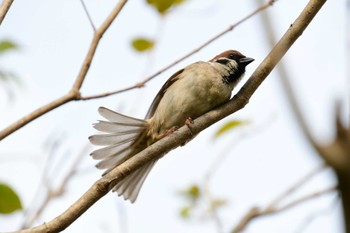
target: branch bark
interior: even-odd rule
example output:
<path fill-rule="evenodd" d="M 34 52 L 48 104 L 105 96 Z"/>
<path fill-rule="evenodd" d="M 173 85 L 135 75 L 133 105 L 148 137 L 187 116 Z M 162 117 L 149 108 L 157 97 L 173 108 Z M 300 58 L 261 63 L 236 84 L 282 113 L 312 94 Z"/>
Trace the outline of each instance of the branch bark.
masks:
<path fill-rule="evenodd" d="M 3 0 L 3 1 L 0 7 L 0 25 L 1 25 L 3 21 L 11 6 L 14 0 Z"/>
<path fill-rule="evenodd" d="M 271 71 L 296 40 L 302 33 L 320 9 L 326 0 L 310 0 L 306 7 L 274 48 L 259 66 L 237 94 L 227 103 L 211 111 L 196 119 L 190 129 L 186 126 L 181 127 L 179 130 L 157 142 L 147 148 L 117 167 L 105 176 L 101 178 L 90 188 L 71 206 L 63 213 L 58 216 L 54 219 L 46 223 L 31 229 L 23 230 L 18 232 L 29 232 L 33 233 L 38 232 L 57 232 L 62 230 L 69 226 L 73 222 L 96 202 L 110 191 L 116 184 L 133 171 L 140 167 L 151 160 L 158 159 L 171 150 L 186 143 L 191 140 L 193 136 L 225 117 L 243 108 L 248 102 L 250 98 Z"/>

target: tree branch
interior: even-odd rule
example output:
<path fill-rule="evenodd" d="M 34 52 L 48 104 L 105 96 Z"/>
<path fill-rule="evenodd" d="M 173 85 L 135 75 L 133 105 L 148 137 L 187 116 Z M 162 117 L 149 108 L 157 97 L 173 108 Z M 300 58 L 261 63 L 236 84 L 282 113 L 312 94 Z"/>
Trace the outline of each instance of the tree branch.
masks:
<path fill-rule="evenodd" d="M 297 206 L 298 205 L 305 202 L 328 193 L 336 191 L 336 187 L 332 187 L 325 189 L 305 196 L 295 200 L 281 207 L 278 207 L 270 205 L 267 207 L 262 209 L 258 208 L 253 208 L 248 211 L 237 225 L 231 232 L 232 233 L 238 233 L 244 230 L 247 225 L 254 219 L 258 217 L 274 214 L 284 211 Z"/>
<path fill-rule="evenodd" d="M 22 225 L 22 229 L 27 228 L 33 225 L 33 224 L 41 215 L 49 203 L 52 200 L 61 196 L 65 193 L 68 184 L 72 179 L 72 178 L 78 171 L 78 167 L 81 162 L 88 152 L 89 147 L 90 149 L 90 144 L 86 144 L 82 149 L 71 165 L 69 169 L 61 180 L 60 184 L 55 188 L 51 187 L 52 186 L 47 185 L 46 191 L 46 195 L 44 199 L 34 211 L 25 220 Z M 45 172 L 43 175 L 48 177 L 43 177 L 45 178 L 49 178 Z M 50 180 L 47 181 L 50 182 Z M 50 160 L 49 163 L 51 162 Z M 42 182 L 45 183 L 47 182 Z"/>
<path fill-rule="evenodd" d="M 12 4 L 14 0 L 3 0 L 3 1 L 0 7 L 0 25 L 1 25 L 4 19 Z"/>
<path fill-rule="evenodd" d="M 327 193 L 331 191 L 335 191 L 337 187 L 332 187 L 321 191 L 310 194 L 295 200 L 279 208 L 279 204 L 297 190 L 299 189 L 307 182 L 316 175 L 320 173 L 320 172 L 327 167 L 323 164 L 322 164 L 304 176 L 297 182 L 289 188 L 283 192 L 269 204 L 263 208 L 255 208 L 257 207 L 252 208 L 244 215 L 240 221 L 234 228 L 230 233 L 236 233 L 240 232 L 245 229 L 245 228 L 254 218 L 262 216 L 277 213 L 286 210 L 306 201 Z"/>
<path fill-rule="evenodd" d="M 96 28 L 94 24 L 91 16 L 85 4 L 84 0 L 80 0 L 81 3 L 83 7 L 84 11 L 86 14 L 90 24 L 94 32 L 95 30 L 96 32 Z"/>
<path fill-rule="evenodd" d="M 0 132 L 0 141 L 6 137 L 27 124 L 32 121 L 46 113 L 64 104 L 73 100 L 76 100 L 80 98 L 80 89 L 88 72 L 96 50 L 101 38 L 115 19 L 124 6 L 128 0 L 120 0 L 118 4 L 114 8 L 110 14 L 98 29 L 94 33 L 94 35 L 90 45 L 90 47 L 81 67 L 78 75 L 69 92 L 61 97 L 37 109 L 25 116 L 11 124 Z"/>
<path fill-rule="evenodd" d="M 63 213 L 58 216 L 54 219 L 42 225 L 26 230 L 18 232 L 57 232 L 66 228 L 88 209 L 96 202 L 110 191 L 116 184 L 133 171 L 139 168 L 144 164 L 152 160 L 158 159 L 171 150 L 186 143 L 200 132 L 221 119 L 243 108 L 248 102 L 250 98 L 259 86 L 283 56 L 305 29 L 320 9 L 326 0 L 310 0 L 306 7 L 274 48 L 259 66 L 237 94 L 227 103 L 203 115 L 195 120 L 190 129 L 185 125 L 175 132 L 151 145 L 122 164 L 114 169 L 106 175 L 100 179 L 90 188 L 71 206 Z"/>

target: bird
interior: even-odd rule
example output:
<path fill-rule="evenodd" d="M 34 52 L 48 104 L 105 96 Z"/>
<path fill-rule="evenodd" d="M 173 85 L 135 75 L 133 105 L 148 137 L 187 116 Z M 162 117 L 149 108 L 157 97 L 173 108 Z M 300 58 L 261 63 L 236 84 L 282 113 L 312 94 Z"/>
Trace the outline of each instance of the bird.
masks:
<path fill-rule="evenodd" d="M 150 145 L 166 136 L 187 122 L 198 117 L 229 100 L 232 94 L 234 88 L 244 75 L 247 65 L 254 61 L 254 59 L 246 56 L 236 50 L 228 50 L 221 53 L 208 61 L 199 61 L 189 65 L 173 74 L 165 83 L 161 88 L 155 97 L 146 115 L 145 119 L 139 119 L 124 115 L 104 107 L 99 107 L 98 112 L 104 119 L 92 125 L 99 133 L 89 137 L 90 142 L 94 145 L 102 147 L 94 151 L 90 154 L 93 159 L 100 160 L 95 167 L 102 169 L 106 169 L 102 175 L 106 174 L 122 163 L 146 148 Z M 158 160 L 152 160 L 131 173 L 114 186 L 111 190 L 116 192 L 126 200 L 134 203 L 147 176 Z"/>

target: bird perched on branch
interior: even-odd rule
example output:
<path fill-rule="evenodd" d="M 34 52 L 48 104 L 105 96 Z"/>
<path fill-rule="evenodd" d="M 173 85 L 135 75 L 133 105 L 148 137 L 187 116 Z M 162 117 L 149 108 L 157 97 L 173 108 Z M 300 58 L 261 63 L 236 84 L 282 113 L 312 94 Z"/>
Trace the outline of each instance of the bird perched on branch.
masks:
<path fill-rule="evenodd" d="M 216 56 L 211 60 L 206 62 L 200 61 L 192 64 L 178 71 L 169 78 L 159 91 L 152 103 L 144 120 L 126 116 L 103 107 L 98 109 L 101 116 L 106 119 L 94 124 L 94 128 L 104 133 L 88 137 L 92 144 L 103 147 L 92 152 L 91 155 L 94 159 L 101 160 L 96 166 L 100 169 L 108 169 L 102 174 L 104 175 L 128 159 L 160 139 L 172 132 L 177 127 L 183 126 L 188 119 L 194 119 L 216 107 L 226 102 L 230 99 L 232 90 L 244 75 L 246 66 L 255 60 L 245 56 L 235 50 L 228 50 Z M 120 195 L 129 200 L 133 203 L 136 199 L 144 181 L 157 160 L 154 160 L 145 164 L 120 181 L 113 189 Z"/>

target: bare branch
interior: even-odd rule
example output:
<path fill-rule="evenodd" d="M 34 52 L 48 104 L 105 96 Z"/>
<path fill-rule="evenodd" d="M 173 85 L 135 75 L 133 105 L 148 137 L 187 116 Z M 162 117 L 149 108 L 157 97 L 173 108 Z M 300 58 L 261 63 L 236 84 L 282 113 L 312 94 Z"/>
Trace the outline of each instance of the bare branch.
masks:
<path fill-rule="evenodd" d="M 186 143 L 196 135 L 219 120 L 241 109 L 248 103 L 249 99 L 282 57 L 302 33 L 326 1 L 310 0 L 306 7 L 278 43 L 260 65 L 238 93 L 227 103 L 203 115 L 195 120 L 190 129 L 186 126 L 182 127 L 177 131 L 151 145 L 122 164 L 97 181 L 72 205 L 63 213 L 58 216 L 54 219 L 31 229 L 20 231 L 18 232 L 57 232 L 63 230 L 73 222 L 87 210 L 96 202 L 105 195 L 120 181 L 132 172 L 139 168 L 144 164 L 152 160 L 158 159 L 171 150 Z"/>
<path fill-rule="evenodd" d="M 238 233 L 244 230 L 247 225 L 254 219 L 258 217 L 274 214 L 291 209 L 292 208 L 307 201 L 311 200 L 323 195 L 336 191 L 336 187 L 332 187 L 325 189 L 305 196 L 281 207 L 277 207 L 269 205 L 268 207 L 262 209 L 258 208 L 253 208 L 248 211 L 243 217 L 241 220 L 231 232 L 232 233 Z"/>
<path fill-rule="evenodd" d="M 120 0 L 118 4 L 114 8 L 110 14 L 107 18 L 102 24 L 95 32 L 93 38 L 91 42 L 90 47 L 82 65 L 79 73 L 71 89 L 68 93 L 61 97 L 37 109 L 6 127 L 6 128 L 0 131 L 0 141 L 6 137 L 27 124 L 32 121 L 50 111 L 66 103 L 80 98 L 80 89 L 88 72 L 96 50 L 101 38 L 106 31 L 115 19 L 124 6 L 128 0 Z"/>
<path fill-rule="evenodd" d="M 77 155 L 75 159 L 71 165 L 70 169 L 67 171 L 61 182 L 58 187 L 54 188 L 50 187 L 47 187 L 47 194 L 45 198 L 31 215 L 31 217 L 27 219 L 27 221 L 22 224 L 22 228 L 27 228 L 31 226 L 39 217 L 45 209 L 50 201 L 54 199 L 63 195 L 68 184 L 72 177 L 76 174 L 78 170 L 78 166 L 81 162 L 84 157 L 87 153 L 87 151 L 90 147 L 90 144 L 86 144 L 82 149 L 78 156 Z M 45 172 L 44 175 L 46 175 Z"/>
<path fill-rule="evenodd" d="M 336 207 L 337 207 L 336 205 L 340 203 L 339 196 L 337 196 L 328 207 L 314 212 L 314 213 L 311 214 L 306 218 L 304 220 L 299 226 L 295 232 L 295 233 L 299 233 L 304 232 L 308 225 L 318 217 L 319 217 L 322 215 L 329 215 L 330 213 L 331 212 L 337 209 Z"/>
<path fill-rule="evenodd" d="M 0 7 L 0 25 L 1 25 L 4 19 L 12 4 L 14 0 L 3 0 L 3 1 Z"/>
<path fill-rule="evenodd" d="M 240 221 L 235 227 L 232 231 L 232 233 L 236 233 L 240 232 L 254 219 L 261 216 L 276 213 L 281 212 L 290 208 L 294 207 L 299 204 L 324 194 L 336 190 L 336 187 L 329 188 L 322 191 L 316 192 L 305 196 L 291 202 L 281 207 L 278 207 L 279 204 L 294 192 L 299 189 L 314 176 L 319 173 L 326 168 L 325 164 L 317 167 L 313 170 L 304 176 L 297 182 L 285 191 L 283 192 L 274 200 L 264 208 L 253 208 L 249 210 L 247 214 L 244 215 Z"/>
<path fill-rule="evenodd" d="M 326 168 L 327 168 L 326 164 L 321 164 L 321 165 L 317 167 L 307 174 L 301 179 L 296 183 L 280 195 L 272 202 L 270 206 L 275 206 L 279 204 L 285 198 L 293 193 L 307 182 L 316 175 L 318 174 Z"/>
<path fill-rule="evenodd" d="M 88 10 L 85 4 L 84 0 L 80 0 L 80 1 L 87 16 L 91 26 L 92 26 L 94 33 L 96 30 L 96 28 L 91 17 L 91 15 L 90 15 Z"/>

